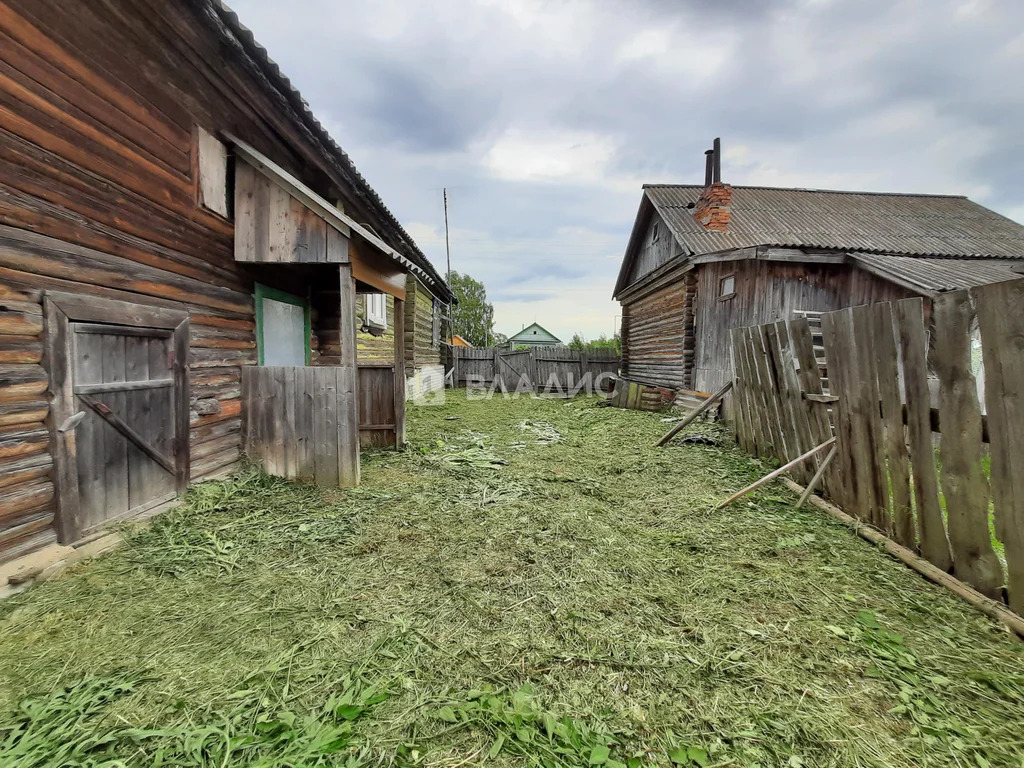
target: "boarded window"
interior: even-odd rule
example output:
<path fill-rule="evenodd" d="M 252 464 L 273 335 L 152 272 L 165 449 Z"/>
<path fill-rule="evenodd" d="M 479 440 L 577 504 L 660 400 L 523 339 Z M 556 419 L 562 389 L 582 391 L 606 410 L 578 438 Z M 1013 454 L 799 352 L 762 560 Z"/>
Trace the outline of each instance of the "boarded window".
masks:
<path fill-rule="evenodd" d="M 660 239 L 660 226 L 659 222 L 654 222 L 652 229 L 652 234 L 651 239 L 652 243 L 657 243 Z"/>
<path fill-rule="evenodd" d="M 257 326 L 260 364 L 268 366 L 302 366 L 310 364 L 310 318 L 308 301 L 258 284 L 256 295 Z"/>
<path fill-rule="evenodd" d="M 198 204 L 224 217 L 228 217 L 228 153 L 226 145 L 217 139 L 214 135 L 200 127 L 196 127 L 195 142 Z"/>

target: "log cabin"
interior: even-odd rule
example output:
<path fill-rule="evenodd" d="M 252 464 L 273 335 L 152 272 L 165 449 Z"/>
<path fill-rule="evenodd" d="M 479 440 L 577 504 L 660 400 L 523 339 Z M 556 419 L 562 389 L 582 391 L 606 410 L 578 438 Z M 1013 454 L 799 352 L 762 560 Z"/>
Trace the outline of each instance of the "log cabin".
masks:
<path fill-rule="evenodd" d="M 54 0 L 2 0 L 0 9 L 0 563 L 51 545 L 81 543 L 114 522 L 139 515 L 178 497 L 190 483 L 234 470 L 247 449 L 275 473 L 341 485 L 358 483 L 360 445 L 400 445 L 404 435 L 405 368 L 427 362 L 434 344 L 420 342 L 415 333 L 452 297 L 445 282 L 239 19 L 217 0 L 107 0 L 70 4 Z M 383 300 L 391 313 L 391 358 L 377 363 L 356 351 L 366 302 Z"/>
<path fill-rule="evenodd" d="M 797 315 L 814 316 L 846 307 L 918 296 L 926 300 L 942 292 L 1018 278 L 1024 271 L 1024 227 L 963 197 L 734 186 L 721 182 L 720 141 L 706 155 L 704 185 L 646 184 L 612 296 L 621 304 L 622 378 L 671 390 L 714 392 L 733 376 L 729 342 L 731 328 L 764 324 Z"/>

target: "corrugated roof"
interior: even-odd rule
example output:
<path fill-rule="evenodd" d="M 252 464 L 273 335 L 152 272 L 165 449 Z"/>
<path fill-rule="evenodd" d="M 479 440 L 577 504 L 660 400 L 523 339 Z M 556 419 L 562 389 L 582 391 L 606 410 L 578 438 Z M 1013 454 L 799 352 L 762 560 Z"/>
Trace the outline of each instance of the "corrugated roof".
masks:
<path fill-rule="evenodd" d="M 645 194 L 676 236 L 683 251 L 698 255 L 761 245 L 778 247 L 887 253 L 922 256 L 953 256 L 963 258 L 1024 258 L 1024 227 L 961 196 L 895 194 L 733 186 L 728 232 L 708 231 L 694 218 L 691 206 L 701 196 L 701 185 L 645 185 Z"/>
<path fill-rule="evenodd" d="M 328 151 L 345 175 L 353 178 L 360 194 L 366 197 L 391 232 L 383 233 L 397 241 L 396 245 L 415 263 L 423 268 L 437 282 L 440 292 L 452 295 L 446 282 L 372 187 L 356 168 L 349 157 L 334 140 L 313 114 L 307 102 L 271 58 L 265 48 L 256 41 L 252 32 L 242 24 L 236 13 L 220 0 L 205 0 L 212 18 L 219 20 L 224 26 L 219 30 L 230 36 L 228 43 L 240 45 L 251 60 L 255 62 L 288 103 L 298 112 L 306 126 Z"/>
<path fill-rule="evenodd" d="M 928 294 L 936 294 L 946 291 L 964 289 L 1024 277 L 1024 263 L 1003 259 L 965 259 L 904 256 L 888 254 L 852 253 L 849 258 L 858 266 L 917 292 Z"/>

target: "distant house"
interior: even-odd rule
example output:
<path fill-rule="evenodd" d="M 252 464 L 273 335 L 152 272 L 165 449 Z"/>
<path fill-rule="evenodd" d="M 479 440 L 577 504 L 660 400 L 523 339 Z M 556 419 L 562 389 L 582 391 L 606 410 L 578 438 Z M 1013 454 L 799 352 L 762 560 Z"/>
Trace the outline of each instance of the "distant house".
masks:
<path fill-rule="evenodd" d="M 455 333 L 448 341 L 449 345 L 459 347 L 471 348 L 474 346 L 461 336 Z"/>
<path fill-rule="evenodd" d="M 514 335 L 509 337 L 508 342 L 509 348 L 513 349 L 519 346 L 558 346 L 564 344 L 558 338 L 538 324 L 533 323 Z"/>
<path fill-rule="evenodd" d="M 1024 271 L 1024 227 L 961 196 L 870 193 L 759 187 L 733 187 L 721 182 L 718 153 L 709 150 L 705 185 L 646 185 L 613 294 L 622 306 L 622 375 L 633 380 L 677 388 L 713 391 L 731 377 L 730 330 L 803 314 L 811 316 L 845 307 L 921 296 L 928 312 L 930 298 L 942 292 L 1019 278 Z"/>

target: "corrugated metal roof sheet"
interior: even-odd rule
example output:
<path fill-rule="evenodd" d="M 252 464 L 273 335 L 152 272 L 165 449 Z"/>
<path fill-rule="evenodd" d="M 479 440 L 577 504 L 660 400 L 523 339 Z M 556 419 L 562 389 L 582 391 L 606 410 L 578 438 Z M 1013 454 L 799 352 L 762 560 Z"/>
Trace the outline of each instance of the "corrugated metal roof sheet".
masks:
<path fill-rule="evenodd" d="M 761 245 L 768 246 L 969 258 L 1024 258 L 1024 227 L 963 197 L 733 186 L 728 232 L 707 231 L 693 216 L 691 205 L 700 197 L 702 187 L 694 185 L 647 185 L 644 192 L 671 229 L 684 250 L 696 255 Z"/>
<path fill-rule="evenodd" d="M 1003 259 L 965 259 L 904 256 L 886 254 L 854 253 L 849 255 L 853 262 L 865 269 L 918 292 L 932 294 L 953 290 L 964 289 L 1014 279 L 1024 278 L 1024 263 Z"/>

